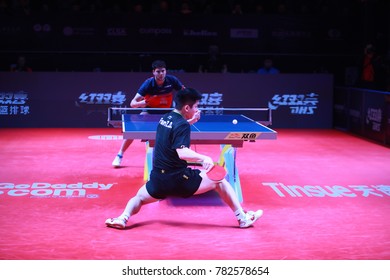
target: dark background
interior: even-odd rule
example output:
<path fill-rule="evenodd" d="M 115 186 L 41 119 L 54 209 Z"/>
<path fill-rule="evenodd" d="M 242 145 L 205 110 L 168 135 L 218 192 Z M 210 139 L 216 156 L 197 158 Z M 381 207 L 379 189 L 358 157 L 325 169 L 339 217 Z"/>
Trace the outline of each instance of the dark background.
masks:
<path fill-rule="evenodd" d="M 223 106 L 235 106 L 241 97 L 234 75 L 250 75 L 239 80 L 251 79 L 253 84 L 245 88 L 244 94 L 249 94 L 252 101 L 259 92 L 266 92 L 261 103 L 266 103 L 276 94 L 278 81 L 291 90 L 297 87 L 302 91 L 296 93 L 307 94 L 312 86 L 309 82 L 310 78 L 295 86 L 288 75 L 331 75 L 331 87 L 327 82 L 322 91 L 326 101 L 322 112 L 327 111 L 315 123 L 307 115 L 304 122 L 281 114 L 286 107 L 276 110 L 274 125 L 282 127 L 335 127 L 370 137 L 381 142 L 390 142 L 390 50 L 390 0 L 226 0 L 182 0 L 176 1 L 142 0 L 0 0 L 0 102 L 1 126 L 45 126 L 40 122 L 32 121 L 32 115 L 9 116 L 5 114 L 12 104 L 6 104 L 9 97 L 16 98 L 19 92 L 29 93 L 28 107 L 35 110 L 49 104 L 54 108 L 65 108 L 76 99 L 86 87 L 85 92 L 102 91 L 117 81 L 119 86 L 111 91 L 121 88 L 131 97 L 151 70 L 151 62 L 156 59 L 166 60 L 169 72 L 176 75 L 192 75 L 187 84 L 212 87 L 214 78 L 219 83 L 216 91 L 220 90 L 228 101 Z M 373 64 L 375 75 L 373 82 L 364 82 L 361 78 L 365 49 L 370 44 L 374 55 Z M 271 58 L 282 74 L 278 77 L 253 77 L 266 58 Z M 25 70 L 31 71 L 39 76 L 24 77 L 22 73 L 13 73 L 15 77 L 8 76 L 20 56 L 24 56 L 26 60 Z M 269 89 L 253 92 L 247 88 L 263 86 Z M 81 72 L 96 72 L 84 81 Z M 72 81 L 64 80 L 71 71 L 77 77 Z M 121 76 L 127 73 L 139 73 L 142 77 L 135 81 L 136 76 Z M 204 72 L 216 74 L 203 79 Z M 74 88 L 73 92 L 66 93 L 66 88 Z M 39 102 L 49 96 L 50 102 Z M 55 122 L 46 116 L 46 123 Z M 56 74 L 51 80 L 46 77 L 51 74 Z M 267 104 L 252 104 L 261 107 Z M 78 118 L 84 118 L 85 111 Z M 53 90 L 56 86 L 62 90 Z M 212 89 L 204 88 L 206 92 Z"/>
<path fill-rule="evenodd" d="M 390 0 L 283 0 L 267 1 L 257 0 L 225 1 L 181 0 L 177 1 L 77 0 L 56 1 L 34 0 L 0 0 L 0 69 L 8 71 L 19 55 L 24 55 L 30 68 L 34 71 L 60 71 L 149 72 L 151 62 L 158 57 L 166 60 L 170 71 L 200 72 L 220 72 L 225 64 L 228 72 L 237 73 L 255 72 L 267 57 L 272 58 L 276 67 L 283 73 L 332 73 L 335 78 L 335 85 L 350 85 L 359 86 L 364 47 L 369 43 L 375 46 L 377 78 L 374 87 L 378 89 L 388 89 L 389 57 Z M 168 4 L 166 11 L 161 8 L 162 1 Z M 238 4 L 242 13 L 233 13 Z M 185 5 L 190 7 L 190 13 L 183 10 Z"/>

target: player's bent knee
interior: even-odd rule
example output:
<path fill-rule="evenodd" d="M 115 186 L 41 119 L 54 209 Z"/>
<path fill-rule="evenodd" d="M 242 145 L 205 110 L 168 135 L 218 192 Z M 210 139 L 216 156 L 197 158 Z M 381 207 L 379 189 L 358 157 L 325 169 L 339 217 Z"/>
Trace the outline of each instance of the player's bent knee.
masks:
<path fill-rule="evenodd" d="M 207 178 L 203 178 L 200 184 L 198 190 L 194 193 L 197 194 L 201 194 L 215 189 L 216 187 L 216 183 L 212 181 L 206 177 Z"/>

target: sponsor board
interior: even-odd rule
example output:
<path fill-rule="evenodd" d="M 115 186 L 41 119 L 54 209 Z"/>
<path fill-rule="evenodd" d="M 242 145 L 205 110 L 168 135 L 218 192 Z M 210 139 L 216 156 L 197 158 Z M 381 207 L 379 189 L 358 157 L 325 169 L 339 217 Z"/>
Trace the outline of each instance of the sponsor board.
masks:
<path fill-rule="evenodd" d="M 293 115 L 314 115 L 316 110 L 319 105 L 319 94 L 314 92 L 309 93 L 290 93 L 276 94 L 271 98 L 273 99 L 267 103 L 270 109 L 274 110 L 278 109 L 278 107 L 282 106 L 286 106 L 290 108 L 290 113 Z"/>
<path fill-rule="evenodd" d="M 46 182 L 35 182 L 28 184 L 0 183 L 0 198 L 5 195 L 13 197 L 47 198 L 98 198 L 101 191 L 106 191 L 112 188 L 116 183 L 111 183 L 105 184 L 96 182 L 90 183 L 84 183 L 80 182 L 68 184 L 66 183 L 54 183 L 54 184 Z"/>
<path fill-rule="evenodd" d="M 231 132 L 224 138 L 227 140 L 253 140 L 257 139 L 260 135 L 262 133 L 244 132 Z"/>
<path fill-rule="evenodd" d="M 314 185 L 310 184 L 306 185 L 289 185 L 281 183 L 271 182 L 263 183 L 262 182 L 262 186 L 271 188 L 275 193 L 281 197 L 335 197 L 333 198 L 342 197 L 356 198 L 359 197 L 390 197 L 390 184 L 386 184 L 366 185 L 363 184 L 359 185 L 356 184 L 344 186 L 340 185 Z"/>
<path fill-rule="evenodd" d="M 0 115 L 29 115 L 30 113 L 30 107 L 28 103 L 29 97 L 29 93 L 23 90 L 19 90 L 21 91 L 0 91 Z"/>

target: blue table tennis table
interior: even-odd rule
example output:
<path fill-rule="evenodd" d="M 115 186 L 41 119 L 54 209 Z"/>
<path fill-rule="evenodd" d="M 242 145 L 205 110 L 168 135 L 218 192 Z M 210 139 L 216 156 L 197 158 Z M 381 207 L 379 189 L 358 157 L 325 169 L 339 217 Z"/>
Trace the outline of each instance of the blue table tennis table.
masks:
<path fill-rule="evenodd" d="M 227 176 L 226 178 L 233 187 L 240 200 L 243 200 L 238 170 L 236 163 L 236 148 L 243 147 L 245 142 L 254 142 L 258 140 L 272 140 L 277 138 L 277 132 L 259 122 L 240 114 L 225 114 L 221 115 L 202 115 L 200 120 L 191 126 L 191 144 L 216 144 L 220 145 L 221 149 L 219 164 L 224 165 L 227 171 Z M 124 139 L 141 139 L 147 143 L 144 173 L 144 179 L 148 180 L 150 172 L 152 168 L 153 149 L 155 140 L 157 126 L 162 114 L 122 114 L 122 130 Z M 237 124 L 233 124 L 233 120 L 237 120 Z"/>
<path fill-rule="evenodd" d="M 204 144 L 230 144 L 236 147 L 242 147 L 244 141 L 255 141 L 261 139 L 276 139 L 277 132 L 243 115 L 234 115 L 226 114 L 224 115 L 202 115 L 200 120 L 191 126 L 191 143 Z M 148 139 L 152 142 L 155 138 L 156 130 L 158 122 L 161 118 L 161 114 L 122 114 L 122 122 L 123 138 L 128 139 Z M 233 124 L 233 120 L 237 120 L 237 124 Z"/>

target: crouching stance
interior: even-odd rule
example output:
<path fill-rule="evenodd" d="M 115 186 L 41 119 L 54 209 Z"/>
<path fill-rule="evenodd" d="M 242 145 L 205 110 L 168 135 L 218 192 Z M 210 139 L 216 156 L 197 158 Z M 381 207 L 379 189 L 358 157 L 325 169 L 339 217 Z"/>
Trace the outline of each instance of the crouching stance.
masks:
<path fill-rule="evenodd" d="M 129 200 L 123 212 L 119 217 L 107 219 L 105 223 L 109 227 L 123 229 L 131 216 L 139 212 L 142 206 L 149 203 L 155 202 L 168 197 L 180 197 L 184 198 L 214 190 L 219 194 L 222 199 L 231 209 L 235 213 L 240 228 L 246 228 L 250 226 L 263 214 L 263 210 L 251 211 L 244 211 L 232 187 L 226 179 L 215 181 L 210 180 L 207 175 L 207 171 L 212 168 L 214 164 L 212 159 L 208 156 L 196 152 L 190 149 L 190 125 L 200 119 L 200 112 L 197 107 L 202 96 L 196 90 L 189 88 L 180 90 L 176 95 L 175 100 L 175 109 L 161 117 L 157 128 L 153 159 L 153 168 L 150 175 L 150 180 L 139 189 L 136 195 Z M 202 162 L 204 170 L 194 169 L 187 166 L 188 161 Z"/>

